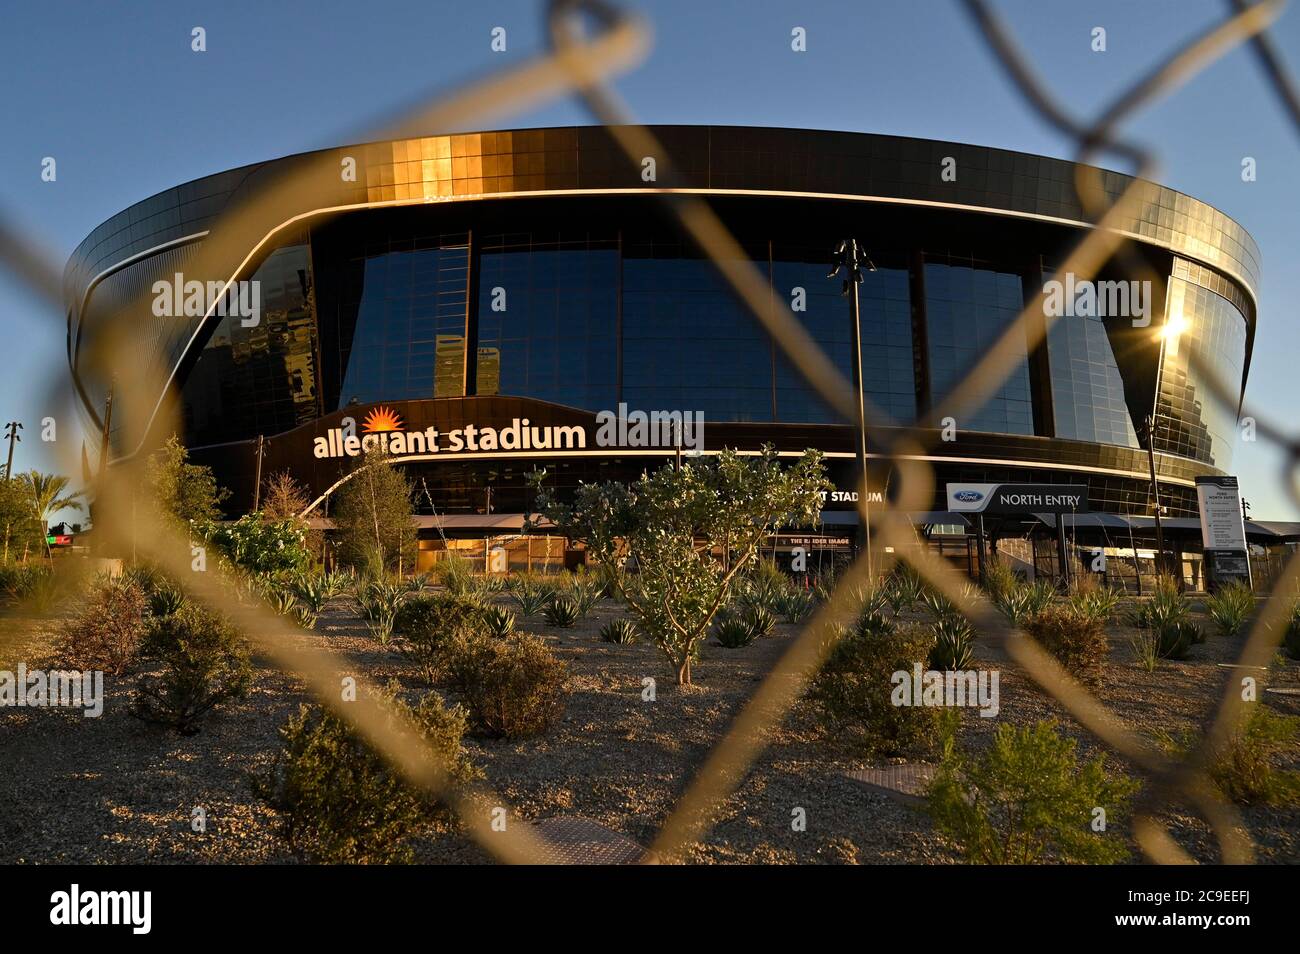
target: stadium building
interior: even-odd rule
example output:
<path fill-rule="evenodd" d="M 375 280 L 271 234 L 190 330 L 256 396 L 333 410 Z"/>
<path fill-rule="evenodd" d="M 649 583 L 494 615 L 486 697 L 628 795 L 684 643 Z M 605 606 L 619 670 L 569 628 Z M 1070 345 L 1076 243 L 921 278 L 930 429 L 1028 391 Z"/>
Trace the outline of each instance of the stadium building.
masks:
<path fill-rule="evenodd" d="M 790 455 L 815 446 L 828 454 L 834 484 L 819 542 L 841 548 L 853 529 L 854 435 L 804 382 L 671 218 L 650 165 L 632 166 L 599 127 L 512 130 L 372 143 L 284 158 L 213 175 L 158 193 L 104 222 L 75 250 L 66 272 L 69 363 L 86 421 L 102 429 L 107 393 L 81 360 L 108 318 L 136 302 L 130 321 L 140 363 L 162 367 L 171 380 L 192 458 L 214 468 L 236 514 L 252 506 L 256 475 L 288 470 L 309 488 L 319 516 L 361 452 L 381 441 L 415 480 L 427 544 L 517 532 L 531 500 L 524 474 L 544 466 L 558 486 L 634 476 L 675 456 L 773 444 Z M 1059 270 L 1088 226 L 1074 190 L 1077 167 L 1068 161 L 961 144 L 857 133 L 711 126 L 656 127 L 679 185 L 709 200 L 757 268 L 848 378 L 852 367 L 849 304 L 828 269 L 840 241 L 855 238 L 870 260 L 860 288 L 863 387 L 895 423 L 870 430 L 871 492 L 886 495 L 896 477 L 880 450 L 948 392 L 1045 285 L 1059 314 L 1038 347 L 1021 346 L 1015 368 L 986 403 L 955 415 L 955 440 L 918 432 L 936 472 L 936 500 L 917 524 L 954 530 L 942 493 L 946 481 L 1083 484 L 1093 513 L 1150 516 L 1153 508 L 1145 421 L 1154 415 L 1154 456 L 1164 513 L 1173 520 L 1196 516 L 1195 477 L 1230 474 L 1239 407 L 1212 396 L 1203 375 L 1213 373 L 1240 400 L 1250 367 L 1260 266 L 1257 246 L 1241 226 L 1204 202 L 1142 181 L 1140 213 L 1126 225 L 1132 258 L 1109 264 L 1090 286 Z M 238 281 L 244 295 L 191 307 L 185 283 Z M 685 414 L 640 431 L 618 424 L 619 408 L 635 424 L 635 412 Z M 190 269 L 204 249 L 223 249 L 220 265 L 200 275 Z M 1103 190 L 1115 199 L 1133 180 L 1101 170 Z M 243 200 L 266 186 L 267 200 L 251 208 Z M 114 433 L 113 456 L 135 453 Z"/>

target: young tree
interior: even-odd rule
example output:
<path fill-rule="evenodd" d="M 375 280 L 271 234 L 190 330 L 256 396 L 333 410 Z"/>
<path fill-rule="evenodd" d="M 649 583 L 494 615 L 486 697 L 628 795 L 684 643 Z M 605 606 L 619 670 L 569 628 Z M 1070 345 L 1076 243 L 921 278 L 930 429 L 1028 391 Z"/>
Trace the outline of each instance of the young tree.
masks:
<path fill-rule="evenodd" d="M 220 504 L 229 497 L 229 491 L 219 487 L 210 468 L 189 463 L 187 450 L 173 434 L 146 462 L 144 479 L 147 491 L 165 516 L 170 516 L 184 523 L 206 524 L 221 518 Z"/>
<path fill-rule="evenodd" d="M 412 509 L 412 488 L 403 471 L 392 465 L 386 453 L 376 448 L 365 455 L 349 480 L 336 491 L 331 512 L 336 527 L 338 551 L 343 562 L 378 575 L 390 570 L 399 570 L 414 567 L 417 534 Z"/>
<path fill-rule="evenodd" d="M 82 510 L 81 498 L 85 495 L 84 491 L 65 492 L 70 482 L 69 478 L 61 475 L 45 474 L 33 470 L 17 476 L 17 480 L 23 485 L 30 497 L 33 510 L 39 523 L 41 535 L 47 555 L 49 554 L 48 535 L 49 520 L 52 515 L 62 509 Z"/>
<path fill-rule="evenodd" d="M 317 558 L 322 556 L 323 532 L 311 529 L 306 518 L 302 514 L 312 502 L 307 489 L 286 470 L 271 475 L 263 484 L 260 513 L 264 520 L 270 522 L 291 521 L 303 529 L 306 549 Z"/>
<path fill-rule="evenodd" d="M 733 582 L 778 525 L 811 525 L 819 516 L 823 490 L 829 489 L 820 452 L 809 450 L 791 467 L 782 466 L 773 447 L 767 446 L 759 457 L 744 457 L 728 449 L 711 458 L 649 472 L 630 486 L 614 482 L 580 485 L 571 504 L 562 503 L 543 486 L 545 472 L 532 475 L 538 491 L 536 510 L 570 539 L 583 542 L 603 567 L 612 568 L 632 559 L 637 572 L 622 584 L 625 597 L 642 630 L 665 653 L 681 685 L 691 684 L 691 668 L 714 615 L 727 601 Z"/>

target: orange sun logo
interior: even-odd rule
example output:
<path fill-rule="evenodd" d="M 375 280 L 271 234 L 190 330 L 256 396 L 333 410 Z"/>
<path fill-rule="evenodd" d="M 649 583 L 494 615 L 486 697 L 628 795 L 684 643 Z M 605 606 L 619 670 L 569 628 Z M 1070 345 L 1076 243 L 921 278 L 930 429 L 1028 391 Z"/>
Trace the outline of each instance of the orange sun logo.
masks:
<path fill-rule="evenodd" d="M 380 406 L 371 410 L 366 416 L 363 422 L 363 430 L 368 433 L 396 431 L 403 429 L 403 423 L 398 413 L 387 407 Z"/>

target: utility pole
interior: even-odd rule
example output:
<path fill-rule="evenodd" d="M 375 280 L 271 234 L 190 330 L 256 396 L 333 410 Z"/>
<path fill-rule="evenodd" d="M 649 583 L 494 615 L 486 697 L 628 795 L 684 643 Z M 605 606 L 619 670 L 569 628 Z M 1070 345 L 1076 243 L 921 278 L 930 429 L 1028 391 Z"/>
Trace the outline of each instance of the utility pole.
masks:
<path fill-rule="evenodd" d="M 16 421 L 10 421 L 5 426 L 9 443 L 8 458 L 6 469 L 6 480 L 12 480 L 12 467 L 14 455 L 14 447 L 16 442 L 20 442 L 21 438 L 16 431 L 23 429 L 23 423 Z"/>
<path fill-rule="evenodd" d="M 260 434 L 257 436 L 256 449 L 255 484 L 254 492 L 253 509 L 254 512 L 258 511 L 260 506 L 260 491 L 262 475 L 262 469 L 265 446 L 264 436 Z"/>
<path fill-rule="evenodd" d="M 867 439 L 865 419 L 859 295 L 858 286 L 863 280 L 862 270 L 863 258 L 869 271 L 875 271 L 875 264 L 862 253 L 855 239 L 849 238 L 842 241 L 835 251 L 834 266 L 827 278 L 835 277 L 842 269 L 846 272 L 841 292 L 850 301 L 851 345 L 853 350 L 852 371 L 852 382 L 856 395 L 855 401 L 857 436 L 856 446 L 860 489 L 859 514 L 860 522 L 859 543 L 864 548 L 869 579 L 874 577 L 873 571 L 869 516 L 869 491 L 867 464 Z"/>
<path fill-rule="evenodd" d="M 1156 430 L 1156 423 L 1154 413 L 1146 418 L 1147 444 L 1151 489 L 1154 506 L 1153 510 L 1157 552 L 1156 559 L 1156 573 L 1160 573 L 1164 564 L 1164 541 L 1161 517 L 1161 508 L 1158 477 L 1154 451 L 1154 442 Z"/>

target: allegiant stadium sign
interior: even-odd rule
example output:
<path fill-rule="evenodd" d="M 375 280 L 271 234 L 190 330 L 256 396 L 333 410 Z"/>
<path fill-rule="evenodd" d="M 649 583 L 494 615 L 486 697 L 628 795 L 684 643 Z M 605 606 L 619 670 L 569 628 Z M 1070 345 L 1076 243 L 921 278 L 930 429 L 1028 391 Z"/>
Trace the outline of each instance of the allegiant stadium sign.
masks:
<path fill-rule="evenodd" d="M 442 453 L 555 450 L 582 450 L 587 447 L 588 431 L 581 425 L 535 425 L 527 418 L 514 418 L 502 428 L 469 424 L 441 433 L 434 425 L 422 430 L 406 430 L 399 413 L 381 405 L 366 414 L 359 435 L 351 418 L 314 439 L 313 454 L 317 459 L 357 457 L 377 448 L 396 456 L 428 455 Z M 629 411 L 624 403 L 615 411 L 600 411 L 596 416 L 596 447 L 703 449 L 703 412 L 655 411 Z"/>

